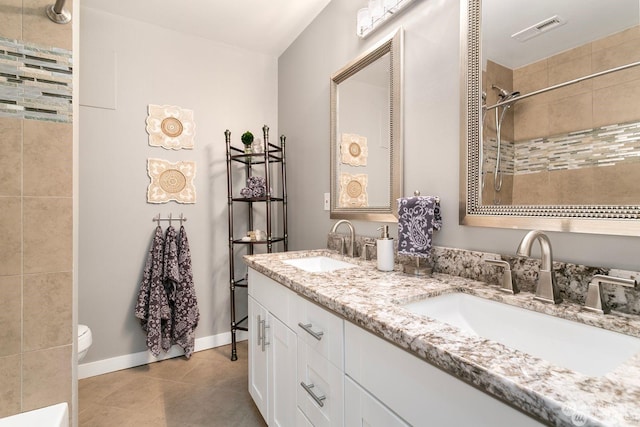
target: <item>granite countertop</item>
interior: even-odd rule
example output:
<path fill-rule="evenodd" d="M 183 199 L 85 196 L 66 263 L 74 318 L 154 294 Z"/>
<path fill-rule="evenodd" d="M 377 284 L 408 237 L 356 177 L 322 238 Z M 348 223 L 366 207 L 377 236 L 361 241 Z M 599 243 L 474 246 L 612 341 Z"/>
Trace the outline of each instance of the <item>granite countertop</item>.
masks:
<path fill-rule="evenodd" d="M 577 304 L 563 302 L 556 306 L 532 300 L 534 295 L 527 292 L 511 295 L 500 292 L 496 286 L 460 277 L 437 273 L 430 277 L 417 277 L 405 275 L 399 271 L 381 272 L 375 268 L 375 263 L 341 256 L 330 250 L 315 250 L 244 256 L 248 266 L 354 323 L 490 394 L 551 425 L 562 426 L 640 426 L 640 353 L 636 355 L 615 370 L 601 377 L 590 377 L 505 346 L 497 342 L 478 337 L 442 322 L 412 313 L 402 308 L 402 304 L 451 292 L 463 292 L 640 337 L 640 316 L 617 314 L 601 315 L 581 311 Z M 281 261 L 308 256 L 326 256 L 361 266 L 327 273 L 309 273 Z M 576 353 L 574 357 L 587 357 Z"/>

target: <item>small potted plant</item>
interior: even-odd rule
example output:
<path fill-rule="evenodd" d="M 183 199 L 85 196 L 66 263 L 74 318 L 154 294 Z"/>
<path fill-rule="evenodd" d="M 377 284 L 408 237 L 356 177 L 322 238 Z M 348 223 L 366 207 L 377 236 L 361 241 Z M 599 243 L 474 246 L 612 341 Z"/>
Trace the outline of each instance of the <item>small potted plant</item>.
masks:
<path fill-rule="evenodd" d="M 250 132 L 248 131 L 241 135 L 241 140 L 245 147 L 245 153 L 247 154 L 251 154 L 252 152 L 252 144 L 254 140 L 254 135 Z"/>

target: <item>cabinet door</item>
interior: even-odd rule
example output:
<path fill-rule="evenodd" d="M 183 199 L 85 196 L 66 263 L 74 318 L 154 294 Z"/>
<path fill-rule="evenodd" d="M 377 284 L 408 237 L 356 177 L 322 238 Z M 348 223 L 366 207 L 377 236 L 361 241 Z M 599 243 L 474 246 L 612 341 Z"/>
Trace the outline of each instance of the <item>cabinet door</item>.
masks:
<path fill-rule="evenodd" d="M 266 343 L 263 336 L 265 332 L 268 313 L 256 300 L 249 296 L 248 301 L 248 322 L 249 336 L 248 355 L 249 367 L 248 371 L 249 383 L 249 392 L 264 419 L 269 420 L 268 405 L 268 376 L 269 356 Z"/>
<path fill-rule="evenodd" d="M 295 333 L 270 313 L 267 324 L 267 346 L 271 363 L 268 380 L 269 384 L 269 426 L 287 427 L 296 425 L 296 388 L 297 338 Z"/>
<path fill-rule="evenodd" d="M 468 426 L 479 427 L 541 427 L 540 423 L 534 419 L 409 353 L 349 322 L 345 322 L 345 373 L 380 401 L 409 423 L 417 427 L 427 426 L 450 427 Z"/>
<path fill-rule="evenodd" d="M 389 427 L 408 427 L 409 425 L 392 412 L 388 408 L 359 386 L 352 380 L 345 375 L 345 426 Z"/>
<path fill-rule="evenodd" d="M 332 426 L 343 426 L 344 390 L 344 374 L 337 367 L 306 344 L 302 339 L 298 336 L 298 355 L 297 400 L 298 406 L 315 427 Z"/>

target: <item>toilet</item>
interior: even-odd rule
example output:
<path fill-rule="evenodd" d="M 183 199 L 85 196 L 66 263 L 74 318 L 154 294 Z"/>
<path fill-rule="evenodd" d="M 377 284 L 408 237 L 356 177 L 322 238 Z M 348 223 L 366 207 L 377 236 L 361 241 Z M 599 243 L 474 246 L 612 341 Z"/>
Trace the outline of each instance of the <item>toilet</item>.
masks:
<path fill-rule="evenodd" d="M 78 343 L 77 347 L 78 355 L 78 361 L 81 361 L 83 359 L 92 343 L 92 334 L 90 328 L 86 325 L 78 324 Z"/>

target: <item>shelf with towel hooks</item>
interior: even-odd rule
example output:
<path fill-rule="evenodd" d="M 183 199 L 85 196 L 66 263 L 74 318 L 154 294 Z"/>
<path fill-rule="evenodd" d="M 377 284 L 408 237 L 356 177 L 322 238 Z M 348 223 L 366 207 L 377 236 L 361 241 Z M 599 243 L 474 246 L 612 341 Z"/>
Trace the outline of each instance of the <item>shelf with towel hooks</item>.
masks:
<path fill-rule="evenodd" d="M 157 222 L 158 226 L 160 226 L 160 221 L 168 221 L 170 226 L 172 225 L 172 221 L 180 221 L 180 226 L 182 226 L 183 222 L 187 222 L 187 218 L 181 213 L 179 217 L 174 218 L 171 212 L 168 217 L 163 218 L 160 213 L 151 219 L 156 222 Z"/>

